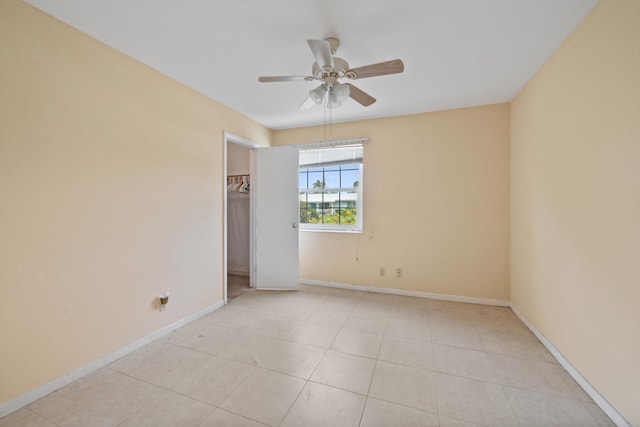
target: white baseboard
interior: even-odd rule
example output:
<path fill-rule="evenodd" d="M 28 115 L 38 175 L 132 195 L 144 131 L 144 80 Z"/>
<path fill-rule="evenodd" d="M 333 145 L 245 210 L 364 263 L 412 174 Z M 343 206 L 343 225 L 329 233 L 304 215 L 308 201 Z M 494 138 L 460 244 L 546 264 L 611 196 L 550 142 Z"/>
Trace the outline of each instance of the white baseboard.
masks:
<path fill-rule="evenodd" d="M 512 304 L 511 308 L 518 317 L 530 330 L 556 359 L 569 374 L 583 389 L 593 400 L 618 427 L 633 427 L 580 373 L 540 331 Z"/>
<path fill-rule="evenodd" d="M 336 288 L 351 290 L 406 296 L 441 300 L 470 303 L 495 306 L 510 307 L 510 302 L 505 300 L 482 298 L 442 294 L 418 291 L 413 291 L 391 288 L 386 288 L 363 285 L 356 285 L 343 283 L 322 281 L 306 279 L 300 279 L 300 283 L 303 284 Z"/>
<path fill-rule="evenodd" d="M 24 407 L 45 396 L 114 361 L 185 325 L 224 306 L 224 301 L 220 301 L 195 313 L 187 317 L 177 321 L 127 345 L 81 367 L 32 390 L 23 395 L 4 403 L 0 404 L 0 418 L 6 416 L 15 411 Z"/>

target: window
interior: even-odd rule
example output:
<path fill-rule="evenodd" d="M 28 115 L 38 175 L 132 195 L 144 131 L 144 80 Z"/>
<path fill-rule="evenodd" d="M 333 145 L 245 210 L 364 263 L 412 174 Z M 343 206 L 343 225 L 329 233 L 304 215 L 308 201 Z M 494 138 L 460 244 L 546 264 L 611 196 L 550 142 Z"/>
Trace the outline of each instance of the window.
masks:
<path fill-rule="evenodd" d="M 302 229 L 323 230 L 362 231 L 362 199 L 363 149 L 361 144 L 327 148 L 300 150 L 299 184 L 300 222 Z"/>

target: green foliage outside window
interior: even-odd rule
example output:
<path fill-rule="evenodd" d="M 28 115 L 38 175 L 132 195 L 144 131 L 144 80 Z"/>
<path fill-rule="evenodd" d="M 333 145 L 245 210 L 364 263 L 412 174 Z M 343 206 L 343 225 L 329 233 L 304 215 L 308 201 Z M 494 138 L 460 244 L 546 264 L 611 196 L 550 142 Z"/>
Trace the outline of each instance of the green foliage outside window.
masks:
<path fill-rule="evenodd" d="M 356 208 L 347 208 L 335 209 L 330 213 L 320 214 L 317 210 L 308 207 L 307 203 L 303 202 L 300 202 L 300 223 L 307 224 L 330 224 L 353 225 L 357 223 Z"/>

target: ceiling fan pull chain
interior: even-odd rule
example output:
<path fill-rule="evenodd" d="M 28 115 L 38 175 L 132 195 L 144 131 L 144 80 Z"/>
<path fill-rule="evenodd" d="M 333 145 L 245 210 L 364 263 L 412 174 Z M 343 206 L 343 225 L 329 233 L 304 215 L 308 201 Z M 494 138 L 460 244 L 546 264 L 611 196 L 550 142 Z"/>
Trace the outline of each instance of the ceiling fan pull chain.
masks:
<path fill-rule="evenodd" d="M 332 110 L 334 109 L 329 109 L 329 135 L 331 138 L 332 134 Z"/>
<path fill-rule="evenodd" d="M 327 139 L 326 130 L 326 114 L 328 106 L 328 98 L 326 95 L 324 98 L 325 102 L 323 102 L 323 139 L 325 140 Z"/>

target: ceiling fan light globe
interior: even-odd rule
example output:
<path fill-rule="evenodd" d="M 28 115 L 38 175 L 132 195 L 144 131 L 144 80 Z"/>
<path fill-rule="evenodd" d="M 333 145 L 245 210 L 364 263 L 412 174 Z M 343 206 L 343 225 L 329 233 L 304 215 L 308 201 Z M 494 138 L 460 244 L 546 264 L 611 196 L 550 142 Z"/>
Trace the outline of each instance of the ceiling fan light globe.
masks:
<path fill-rule="evenodd" d="M 335 92 L 334 91 L 330 91 L 329 93 L 328 100 L 327 104 L 328 108 L 332 109 L 341 107 L 342 103 L 337 97 Z"/>
<path fill-rule="evenodd" d="M 324 85 L 321 85 L 316 88 L 310 91 L 308 96 L 312 99 L 314 103 L 318 104 L 322 104 L 325 96 L 326 91 Z"/>
<path fill-rule="evenodd" d="M 340 102 L 343 102 L 349 98 L 350 94 L 350 87 L 347 85 L 336 83 L 333 88 L 332 93 L 333 94 L 335 95 L 335 99 Z"/>

